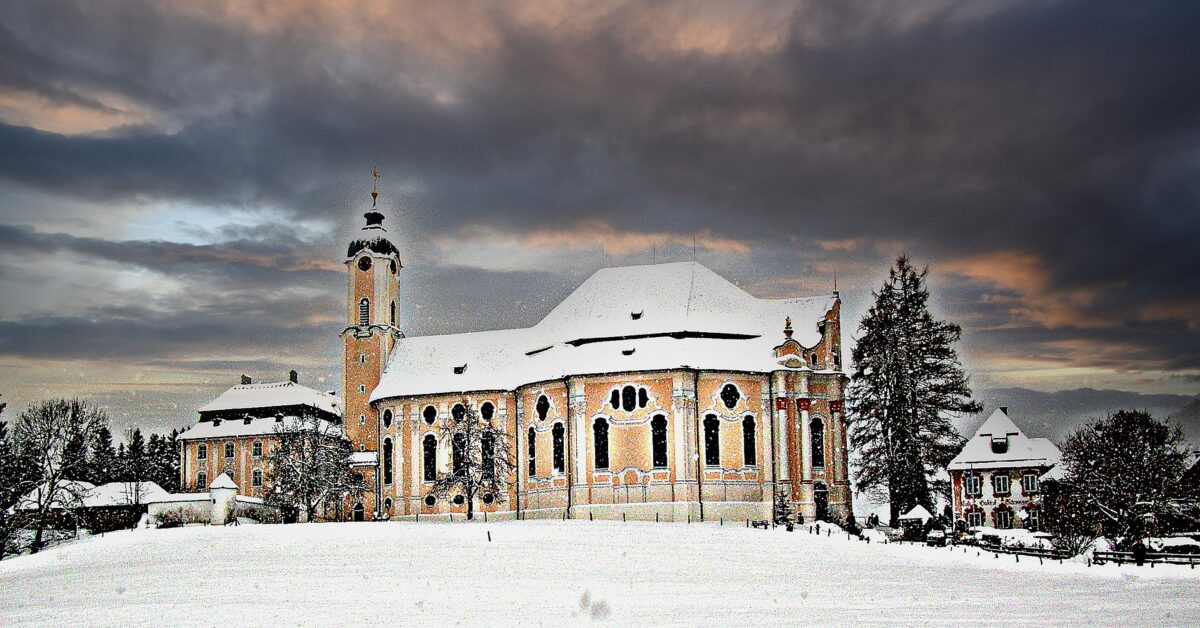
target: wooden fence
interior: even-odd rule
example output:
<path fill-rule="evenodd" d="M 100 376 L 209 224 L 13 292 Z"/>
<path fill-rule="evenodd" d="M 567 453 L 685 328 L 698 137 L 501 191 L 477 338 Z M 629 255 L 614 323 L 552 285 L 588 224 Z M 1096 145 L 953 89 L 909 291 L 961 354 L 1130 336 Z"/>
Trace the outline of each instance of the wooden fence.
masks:
<path fill-rule="evenodd" d="M 1146 552 L 1143 563 L 1149 563 L 1152 568 L 1156 563 L 1189 565 L 1191 569 L 1195 568 L 1196 564 L 1200 562 L 1200 555 L 1150 552 Z M 1097 551 L 1093 553 L 1092 562 L 1099 564 L 1114 562 L 1120 565 L 1127 563 L 1137 564 L 1133 552 L 1108 551 L 1108 552 Z"/>

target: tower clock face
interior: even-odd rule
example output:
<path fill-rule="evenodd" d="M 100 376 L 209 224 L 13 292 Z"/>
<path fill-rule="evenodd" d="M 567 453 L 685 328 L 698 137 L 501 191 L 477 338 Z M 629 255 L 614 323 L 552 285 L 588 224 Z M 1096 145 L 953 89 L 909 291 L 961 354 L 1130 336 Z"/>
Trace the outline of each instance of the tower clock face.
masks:
<path fill-rule="evenodd" d="M 371 267 L 372 263 L 370 258 L 365 256 L 360 259 L 358 263 L 358 267 L 363 271 L 368 271 Z"/>

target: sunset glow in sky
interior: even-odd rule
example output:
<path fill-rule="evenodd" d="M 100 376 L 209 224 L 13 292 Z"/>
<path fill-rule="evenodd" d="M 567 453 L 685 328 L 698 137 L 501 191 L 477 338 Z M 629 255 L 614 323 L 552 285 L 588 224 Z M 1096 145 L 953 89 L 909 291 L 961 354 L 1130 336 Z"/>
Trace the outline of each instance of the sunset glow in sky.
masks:
<path fill-rule="evenodd" d="M 691 259 L 696 259 L 759 297 L 802 296 L 830 291 L 835 273 L 845 302 L 843 325 L 851 333 L 897 253 L 929 266 L 937 313 L 965 326 L 961 353 L 978 387 L 1089 388 L 1192 395 L 1200 387 L 1200 3 L 1028 1 L 566 3 L 46 1 L 0 5 L 0 390 L 12 410 L 45 396 L 78 395 L 96 399 L 124 420 L 157 428 L 190 423 L 197 407 L 245 374 L 278 380 L 295 367 L 310 386 L 336 389 L 346 241 L 359 226 L 376 165 L 389 234 L 401 249 L 401 324 L 410 335 L 532 325 L 594 270 L 606 266 Z"/>

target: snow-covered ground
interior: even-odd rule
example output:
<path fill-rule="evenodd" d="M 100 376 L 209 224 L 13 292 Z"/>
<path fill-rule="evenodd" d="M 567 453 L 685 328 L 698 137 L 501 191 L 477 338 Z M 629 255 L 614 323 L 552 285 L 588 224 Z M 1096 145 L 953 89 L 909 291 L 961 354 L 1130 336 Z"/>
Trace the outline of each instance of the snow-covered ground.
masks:
<path fill-rule="evenodd" d="M 1038 564 L 1037 560 L 943 548 L 872 543 L 777 529 L 765 531 L 736 526 L 601 522 L 526 522 L 486 524 L 362 523 L 189 528 L 111 533 L 0 563 L 0 625 L 195 625 L 404 623 L 494 625 L 584 623 L 710 625 L 1053 624 L 1195 625 L 1200 619 L 1200 571 L 1177 566 L 1134 567 Z"/>

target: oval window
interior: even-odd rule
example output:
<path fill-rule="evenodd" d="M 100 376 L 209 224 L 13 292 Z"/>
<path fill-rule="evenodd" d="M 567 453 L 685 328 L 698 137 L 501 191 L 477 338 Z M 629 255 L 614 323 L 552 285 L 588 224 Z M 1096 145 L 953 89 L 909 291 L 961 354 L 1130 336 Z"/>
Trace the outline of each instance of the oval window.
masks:
<path fill-rule="evenodd" d="M 436 497 L 431 494 L 424 497 L 424 504 L 428 507 L 434 506 L 436 502 Z"/>
<path fill-rule="evenodd" d="M 369 256 L 364 256 L 358 261 L 358 266 L 361 271 L 366 271 L 370 269 L 372 265 L 372 262 Z"/>
<path fill-rule="evenodd" d="M 430 405 L 425 408 L 423 412 L 423 417 L 426 424 L 431 425 L 433 424 L 435 420 L 437 415 L 437 411 L 434 406 Z"/>
<path fill-rule="evenodd" d="M 720 396 L 725 406 L 729 409 L 733 409 L 740 399 L 741 395 L 736 386 L 732 384 L 726 384 L 721 391 Z"/>

